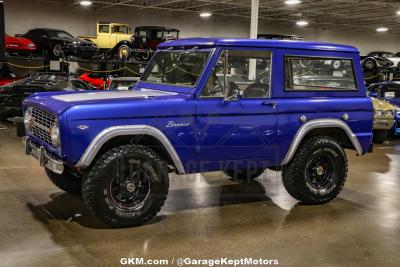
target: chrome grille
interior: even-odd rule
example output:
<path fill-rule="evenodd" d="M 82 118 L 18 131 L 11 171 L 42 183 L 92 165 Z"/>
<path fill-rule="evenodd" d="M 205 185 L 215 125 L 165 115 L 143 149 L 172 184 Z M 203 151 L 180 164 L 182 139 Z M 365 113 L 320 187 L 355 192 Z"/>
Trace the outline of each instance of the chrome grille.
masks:
<path fill-rule="evenodd" d="M 41 110 L 34 108 L 32 108 L 32 116 L 34 120 L 34 122 L 31 129 L 32 134 L 41 140 L 47 143 L 52 144 L 53 144 L 51 138 L 50 131 L 51 127 L 55 124 L 56 119 L 55 116 Z"/>

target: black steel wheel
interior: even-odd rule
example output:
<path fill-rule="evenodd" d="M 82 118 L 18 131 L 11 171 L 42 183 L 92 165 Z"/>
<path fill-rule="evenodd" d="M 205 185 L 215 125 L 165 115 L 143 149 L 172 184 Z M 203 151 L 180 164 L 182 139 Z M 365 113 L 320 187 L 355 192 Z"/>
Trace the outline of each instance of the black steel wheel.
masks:
<path fill-rule="evenodd" d="M 283 183 L 288 193 L 304 204 L 322 204 L 331 201 L 339 194 L 343 187 L 347 177 L 347 169 L 348 167 L 347 158 L 344 150 L 336 140 L 330 137 L 324 136 L 316 136 L 304 141 L 300 146 L 290 163 L 283 167 L 282 174 Z"/>
<path fill-rule="evenodd" d="M 90 211 L 105 223 L 113 227 L 128 227 L 141 225 L 152 218 L 159 212 L 165 201 L 167 196 L 169 186 L 168 171 L 167 165 L 155 152 L 148 148 L 137 145 L 125 145 L 111 149 L 100 157 L 88 171 L 87 175 L 83 181 L 82 190 L 83 197 Z"/>

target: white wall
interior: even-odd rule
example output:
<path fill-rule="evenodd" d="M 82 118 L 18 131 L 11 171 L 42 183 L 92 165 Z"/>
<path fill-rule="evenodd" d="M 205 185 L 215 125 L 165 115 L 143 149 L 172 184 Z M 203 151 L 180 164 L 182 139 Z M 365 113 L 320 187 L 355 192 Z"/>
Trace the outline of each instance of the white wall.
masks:
<path fill-rule="evenodd" d="M 75 35 L 82 35 L 95 34 L 95 26 L 97 20 L 120 22 L 128 22 L 132 27 L 146 25 L 175 27 L 181 30 L 181 37 L 203 37 L 210 36 L 233 37 L 248 37 L 250 21 L 235 18 L 217 17 L 205 20 L 199 18 L 195 13 L 185 13 L 167 14 L 146 10 L 117 8 L 109 10 L 95 10 L 91 8 L 85 9 L 79 6 L 66 6 L 57 4 L 45 3 L 38 4 L 32 0 L 5 0 L 5 10 L 6 32 L 10 34 L 24 33 L 29 29 L 35 27 L 50 27 L 63 29 Z M 274 33 L 297 34 L 303 36 L 306 40 L 332 42 L 353 45 L 357 47 L 364 53 L 374 50 L 400 51 L 400 37 L 385 33 L 381 34 L 374 32 L 342 32 L 311 27 L 301 28 L 295 26 L 291 27 L 283 27 L 277 23 L 272 24 L 260 23 L 259 33 Z"/>

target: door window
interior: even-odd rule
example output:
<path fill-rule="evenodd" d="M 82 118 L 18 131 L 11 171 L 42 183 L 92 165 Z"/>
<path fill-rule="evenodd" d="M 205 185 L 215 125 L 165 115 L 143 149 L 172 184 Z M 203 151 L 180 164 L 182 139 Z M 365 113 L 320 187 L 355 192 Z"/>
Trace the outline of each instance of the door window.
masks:
<path fill-rule="evenodd" d="M 271 71 L 271 51 L 239 50 L 225 50 L 222 53 L 206 85 L 201 94 L 201 97 L 224 97 L 232 95 L 237 95 L 243 98 L 263 98 L 269 96 Z"/>

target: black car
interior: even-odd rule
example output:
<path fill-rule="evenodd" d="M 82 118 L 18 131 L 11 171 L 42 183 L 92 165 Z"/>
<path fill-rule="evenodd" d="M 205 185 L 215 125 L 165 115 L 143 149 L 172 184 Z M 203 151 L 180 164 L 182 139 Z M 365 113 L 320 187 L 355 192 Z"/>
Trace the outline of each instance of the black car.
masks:
<path fill-rule="evenodd" d="M 90 58 L 95 55 L 98 51 L 97 47 L 94 43 L 76 38 L 67 32 L 62 30 L 46 28 L 36 28 L 30 30 L 22 36 L 31 40 L 34 42 L 37 48 L 37 51 L 46 51 L 50 58 L 59 58 L 63 56 L 73 56 L 85 58 Z"/>
<path fill-rule="evenodd" d="M 0 87 L 1 91 L 0 96 L 0 121 L 5 121 L 9 118 L 18 116 L 22 116 L 22 110 L 21 108 L 23 100 L 34 93 L 52 91 L 72 91 L 91 90 L 95 90 L 96 88 L 85 82 L 76 78 L 72 78 L 66 74 L 54 73 L 37 73 L 11 84 Z"/>

